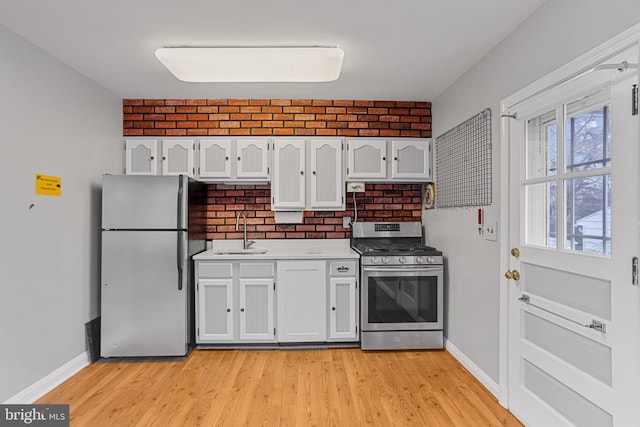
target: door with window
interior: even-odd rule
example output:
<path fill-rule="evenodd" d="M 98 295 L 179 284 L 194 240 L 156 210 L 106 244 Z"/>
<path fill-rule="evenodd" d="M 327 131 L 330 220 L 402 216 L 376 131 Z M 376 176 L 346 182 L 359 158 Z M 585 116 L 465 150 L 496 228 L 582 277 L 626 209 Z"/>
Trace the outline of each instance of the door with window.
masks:
<path fill-rule="evenodd" d="M 638 426 L 640 402 L 640 296 L 634 264 L 640 254 L 639 242 L 640 198 L 638 173 L 640 162 L 638 119 L 632 109 L 633 91 L 638 79 L 638 48 L 634 47 L 567 83 L 561 84 L 514 107 L 517 118 L 510 120 L 509 270 L 505 274 L 505 286 L 509 286 L 509 348 L 508 363 L 509 409 L 529 426 Z"/>

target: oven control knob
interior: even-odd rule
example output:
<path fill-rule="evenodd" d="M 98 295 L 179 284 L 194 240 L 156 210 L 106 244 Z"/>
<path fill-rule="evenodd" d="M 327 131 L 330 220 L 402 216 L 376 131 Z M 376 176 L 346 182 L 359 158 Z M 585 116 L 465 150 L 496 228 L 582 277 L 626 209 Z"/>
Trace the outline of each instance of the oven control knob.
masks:
<path fill-rule="evenodd" d="M 374 257 L 373 260 L 373 264 L 377 264 L 380 263 L 380 258 L 378 257 Z"/>
<path fill-rule="evenodd" d="M 406 263 L 406 259 L 403 255 L 402 257 L 400 257 L 398 261 L 403 264 Z"/>
<path fill-rule="evenodd" d="M 382 259 L 382 263 L 385 264 L 387 264 L 389 262 L 389 258 L 387 257 L 383 257 Z"/>
<path fill-rule="evenodd" d="M 424 262 L 423 258 L 421 257 L 417 257 L 416 259 L 416 263 L 418 263 L 419 264 Z"/>
<path fill-rule="evenodd" d="M 434 258 L 432 257 L 427 257 L 427 262 L 430 263 L 434 263 Z"/>

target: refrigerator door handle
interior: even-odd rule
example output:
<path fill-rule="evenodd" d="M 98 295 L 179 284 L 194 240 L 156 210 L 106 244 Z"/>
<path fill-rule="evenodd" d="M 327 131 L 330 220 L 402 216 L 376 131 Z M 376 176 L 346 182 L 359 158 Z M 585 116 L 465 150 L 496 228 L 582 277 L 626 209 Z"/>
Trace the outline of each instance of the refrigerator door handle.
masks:
<path fill-rule="evenodd" d="M 183 274 L 184 268 L 183 263 L 185 258 L 184 249 L 184 241 L 183 237 L 184 233 L 179 231 L 177 234 L 178 243 L 177 241 L 177 259 L 178 281 L 178 289 L 180 292 L 183 288 Z"/>
<path fill-rule="evenodd" d="M 184 221 L 184 206 L 185 202 L 184 197 L 184 180 L 182 175 L 180 175 L 178 181 L 179 185 L 178 192 L 178 197 L 177 210 L 178 208 L 177 217 L 177 230 L 181 230 L 185 228 Z"/>

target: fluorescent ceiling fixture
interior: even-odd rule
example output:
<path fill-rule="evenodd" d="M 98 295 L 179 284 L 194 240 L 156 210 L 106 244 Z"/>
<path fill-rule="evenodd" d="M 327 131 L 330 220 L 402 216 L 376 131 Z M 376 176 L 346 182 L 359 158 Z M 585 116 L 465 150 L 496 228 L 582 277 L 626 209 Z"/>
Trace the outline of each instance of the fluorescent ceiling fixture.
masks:
<path fill-rule="evenodd" d="M 337 80 L 340 74 L 344 53 L 342 49 L 337 47 L 175 47 L 157 49 L 155 54 L 158 59 L 177 79 L 187 82 L 327 82 Z"/>

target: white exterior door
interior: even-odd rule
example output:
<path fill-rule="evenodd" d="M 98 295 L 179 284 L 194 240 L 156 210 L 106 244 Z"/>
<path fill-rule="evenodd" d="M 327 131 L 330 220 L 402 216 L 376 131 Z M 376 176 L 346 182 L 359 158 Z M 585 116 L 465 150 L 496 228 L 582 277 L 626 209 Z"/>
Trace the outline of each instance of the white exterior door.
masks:
<path fill-rule="evenodd" d="M 162 142 L 162 175 L 186 175 L 192 177 L 195 175 L 194 164 L 195 142 L 193 139 L 164 139 Z"/>
<path fill-rule="evenodd" d="M 310 205 L 310 209 L 344 209 L 344 196 L 343 163 L 342 139 L 337 138 L 335 139 L 312 139 L 310 142 Z"/>
<path fill-rule="evenodd" d="M 605 67 L 550 90 L 513 107 L 518 119 L 510 119 L 509 267 L 503 285 L 509 287 L 508 342 L 508 408 L 528 426 L 626 427 L 640 423 L 640 290 L 632 273 L 633 259 L 639 256 L 639 123 L 637 115 L 632 115 L 632 85 L 637 84 L 638 70 L 630 68 L 623 72 Z M 638 50 L 634 49 L 608 60 L 606 64 L 638 63 Z"/>

